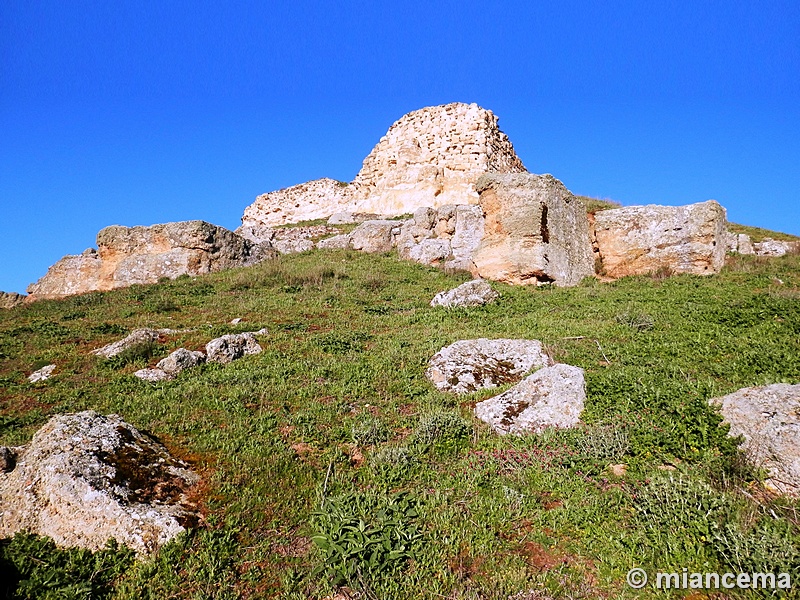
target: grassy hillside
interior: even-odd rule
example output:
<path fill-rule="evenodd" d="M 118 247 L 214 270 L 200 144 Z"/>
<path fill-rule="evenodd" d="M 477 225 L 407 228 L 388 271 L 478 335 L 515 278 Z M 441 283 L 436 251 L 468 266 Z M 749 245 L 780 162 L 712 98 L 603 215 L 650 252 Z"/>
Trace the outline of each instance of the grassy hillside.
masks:
<path fill-rule="evenodd" d="M 323 598 L 341 584 L 367 598 L 535 599 L 664 597 L 651 588 L 633 592 L 624 583 L 628 569 L 726 571 L 792 570 L 800 578 L 797 502 L 769 497 L 758 484 L 761 475 L 744 464 L 706 400 L 745 386 L 800 381 L 800 255 L 779 258 L 735 257 L 718 277 L 636 277 L 605 284 L 590 280 L 573 289 L 494 286 L 503 296 L 494 306 L 448 311 L 428 307 L 431 296 L 466 279 L 386 256 L 317 251 L 224 273 L 28 305 L 0 313 L 0 445 L 23 444 L 52 414 L 90 409 L 116 414 L 158 438 L 203 475 L 197 498 L 205 524 L 165 548 L 156 558 L 135 563 L 119 548 L 96 555 L 55 551 L 45 540 L 20 535 L 0 545 L 0 573 L 15 577 L 18 597 L 208 598 Z M 499 390 L 458 398 L 437 391 L 423 376 L 428 359 L 445 344 L 474 337 L 521 337 L 541 340 L 556 360 L 584 368 L 588 397 L 582 429 L 518 437 L 498 437 L 471 416 L 471 406 Z M 183 373 L 174 381 L 148 385 L 130 375 L 178 347 L 199 349 L 214 336 L 266 327 L 271 333 L 260 341 L 265 352 L 224 366 L 209 364 Z M 172 336 L 150 356 L 131 355 L 105 363 L 88 352 L 141 326 L 190 330 Z M 28 385 L 26 375 L 51 361 L 59 366 L 53 380 Z M 609 467 L 625 464 L 628 473 L 616 477 Z"/>

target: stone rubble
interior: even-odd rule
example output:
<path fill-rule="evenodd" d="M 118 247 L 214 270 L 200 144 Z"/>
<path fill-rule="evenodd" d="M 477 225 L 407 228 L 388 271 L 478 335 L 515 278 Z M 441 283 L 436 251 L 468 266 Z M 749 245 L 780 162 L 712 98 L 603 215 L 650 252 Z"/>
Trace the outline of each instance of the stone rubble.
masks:
<path fill-rule="evenodd" d="M 583 369 L 563 364 L 556 364 L 538 370 L 513 387 L 494 397 L 476 404 L 474 411 L 475 416 L 490 425 L 494 431 L 502 435 L 511 434 L 536 433 L 548 428 L 571 428 L 576 426 L 579 422 L 586 398 L 584 374 Z"/>
<path fill-rule="evenodd" d="M 460 394 L 470 393 L 478 390 L 520 381 L 532 369 L 551 365 L 552 361 L 545 352 L 541 343 L 536 340 L 512 339 L 481 339 L 462 340 L 443 348 L 432 357 L 425 374 L 438 390 Z"/>

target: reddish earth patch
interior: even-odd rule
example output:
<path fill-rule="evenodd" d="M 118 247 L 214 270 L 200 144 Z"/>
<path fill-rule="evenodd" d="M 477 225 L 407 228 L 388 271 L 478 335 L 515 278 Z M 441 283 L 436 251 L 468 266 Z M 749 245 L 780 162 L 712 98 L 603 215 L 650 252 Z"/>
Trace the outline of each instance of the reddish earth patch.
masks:
<path fill-rule="evenodd" d="M 448 565 L 451 571 L 461 580 L 469 580 L 483 573 L 482 568 L 485 561 L 482 557 L 478 557 L 472 556 L 468 550 L 462 548 L 458 555 L 448 560 Z"/>
<path fill-rule="evenodd" d="M 568 555 L 557 551 L 550 551 L 540 544 L 530 541 L 524 544 L 519 552 L 526 560 L 529 566 L 539 572 L 551 570 L 560 565 L 566 565 L 570 563 Z"/>

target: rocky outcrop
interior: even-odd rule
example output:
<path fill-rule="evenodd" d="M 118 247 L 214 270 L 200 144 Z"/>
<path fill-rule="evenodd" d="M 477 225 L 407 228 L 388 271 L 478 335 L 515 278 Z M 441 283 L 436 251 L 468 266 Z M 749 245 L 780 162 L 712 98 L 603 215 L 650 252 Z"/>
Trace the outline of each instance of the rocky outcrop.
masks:
<path fill-rule="evenodd" d="M 56 368 L 56 364 L 51 364 L 41 368 L 34 372 L 27 378 L 30 383 L 35 383 L 48 380 L 52 375 Z"/>
<path fill-rule="evenodd" d="M 594 274 L 594 264 L 589 235 L 589 226 L 585 206 L 559 181 L 550 175 L 516 174 L 490 174 L 483 175 L 476 185 L 484 218 L 484 234 L 472 257 L 474 274 L 487 279 L 520 285 L 550 283 L 562 286 L 575 285 L 583 278 Z"/>
<path fill-rule="evenodd" d="M 518 382 L 532 369 L 550 365 L 551 361 L 538 340 L 509 339 L 481 339 L 458 341 L 442 349 L 433 356 L 425 373 L 427 378 L 441 391 L 463 394 L 504 384 Z"/>
<path fill-rule="evenodd" d="M 59 545 L 80 547 L 96 550 L 102 548 L 110 537 L 138 552 L 149 553 L 159 548 L 196 521 L 197 517 L 186 501 L 186 492 L 199 479 L 182 462 L 172 457 L 164 447 L 115 415 L 102 416 L 92 411 L 54 417 L 34 435 L 29 445 L 14 450 L 13 468 L 0 475 L 0 538 L 10 537 L 23 530 L 50 537 Z"/>
<path fill-rule="evenodd" d="M 498 298 L 499 294 L 485 281 L 481 279 L 476 279 L 465 283 L 451 290 L 438 293 L 433 299 L 430 304 L 433 308 L 439 306 L 448 308 L 461 307 L 480 306 L 492 302 Z"/>
<path fill-rule="evenodd" d="M 584 374 L 582 369 L 564 364 L 558 364 L 538 370 L 518 384 L 499 395 L 477 404 L 474 410 L 476 416 L 491 426 L 493 430 L 500 434 L 518 434 L 542 431 L 547 428 L 571 428 L 578 424 L 586 400 Z"/>
<path fill-rule="evenodd" d="M 110 226 L 100 231 L 97 237 L 98 251 L 90 249 L 78 256 L 67 256 L 51 267 L 43 278 L 27 288 L 33 299 L 55 298 L 98 290 L 103 291 L 129 286 L 133 284 L 155 283 L 162 278 L 173 279 L 183 274 L 196 275 L 242 266 L 247 266 L 276 256 L 277 252 L 267 244 L 257 244 L 221 227 L 202 221 L 188 221 L 141 227 Z"/>
<path fill-rule="evenodd" d="M 724 264 L 726 249 L 726 211 L 715 201 L 710 201 L 677 207 L 651 205 L 626 207 L 601 211 L 594 216 L 593 236 L 602 274 L 614 278 L 651 273 L 662 270 L 677 274 L 684 273 L 707 275 L 718 273 Z"/>
<path fill-rule="evenodd" d="M 227 364 L 246 355 L 258 354 L 262 352 L 262 348 L 258 343 L 255 337 L 255 333 L 246 333 L 225 335 L 210 341 L 206 346 L 206 356 L 208 362 L 214 362 L 223 364 Z"/>
<path fill-rule="evenodd" d="M 20 294 L 12 292 L 0 292 L 0 309 L 10 309 L 24 302 L 26 297 L 25 295 Z"/>
<path fill-rule="evenodd" d="M 800 497 L 800 385 L 774 384 L 769 386 L 746 388 L 725 396 L 710 400 L 712 404 L 719 406 L 725 422 L 730 425 L 730 436 L 742 436 L 744 440 L 742 447 L 753 464 L 768 471 L 769 477 L 765 483 L 777 492 Z"/>
<path fill-rule="evenodd" d="M 474 104 L 453 103 L 445 105 L 424 108 L 407 114 L 394 123 L 365 159 L 362 168 L 350 185 L 324 178 L 259 196 L 245 211 L 242 220 L 243 226 L 284 224 L 329 217 L 337 213 L 394 216 L 412 212 L 419 207 L 427 206 L 435 208 L 448 204 L 475 204 L 479 200 L 473 184 L 486 171 L 506 173 L 525 172 L 525 168 L 517 156 L 509 139 L 497 126 L 498 119 L 493 113 Z M 343 214 L 330 223 L 358 222 Z"/>
<path fill-rule="evenodd" d="M 272 226 L 331 217 L 334 213 L 347 211 L 353 201 L 353 190 L 349 184 L 326 178 L 322 178 L 258 196 L 254 202 L 245 209 L 242 221 L 244 227 L 259 225 Z"/>

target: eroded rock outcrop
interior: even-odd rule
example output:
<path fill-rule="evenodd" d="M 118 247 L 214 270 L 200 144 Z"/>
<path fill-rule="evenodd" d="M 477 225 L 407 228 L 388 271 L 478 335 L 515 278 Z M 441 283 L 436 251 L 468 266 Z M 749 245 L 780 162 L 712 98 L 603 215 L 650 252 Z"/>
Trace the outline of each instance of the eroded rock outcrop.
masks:
<path fill-rule="evenodd" d="M 536 340 L 512 339 L 481 339 L 458 341 L 442 349 L 433 356 L 426 371 L 426 376 L 439 390 L 461 394 L 473 392 L 482 389 L 520 381 L 530 370 L 552 364 L 550 357 L 546 354 L 541 343 Z"/>
<path fill-rule="evenodd" d="M 242 266 L 247 266 L 276 256 L 277 252 L 267 244 L 257 244 L 221 227 L 202 221 L 186 221 L 142 227 L 111 226 L 99 231 L 97 238 L 97 251 L 90 249 L 77 256 L 66 256 L 50 268 L 45 276 L 27 289 L 33 298 L 56 298 L 93 291 L 105 291 L 137 284 L 154 283 L 163 278 L 173 279 L 183 274 L 196 275 Z"/>
<path fill-rule="evenodd" d="M 472 256 L 474 274 L 487 279 L 520 285 L 550 283 L 562 286 L 575 285 L 584 277 L 594 275 L 594 261 L 589 235 L 589 225 L 585 207 L 562 183 L 550 175 L 487 173 L 476 184 L 485 221 L 483 237 Z"/>
<path fill-rule="evenodd" d="M 800 385 L 774 384 L 769 386 L 746 388 L 719 398 L 711 399 L 711 403 L 719 406 L 725 422 L 730 423 L 730 436 L 743 436 L 743 448 L 753 464 L 768 471 L 769 477 L 765 483 L 776 491 L 793 496 L 800 496 Z"/>
<path fill-rule="evenodd" d="M 594 216 L 593 231 L 594 242 L 603 274 L 613 278 L 651 273 L 663 270 L 676 274 L 685 273 L 708 275 L 718 273 L 724 264 L 727 243 L 725 209 L 714 200 L 678 207 L 650 205 L 626 207 L 601 211 Z"/>
<path fill-rule="evenodd" d="M 329 217 L 337 213 L 342 213 L 334 222 L 352 222 L 343 213 L 392 216 L 410 213 L 419 207 L 477 203 L 478 197 L 473 184 L 486 171 L 509 173 L 525 172 L 525 167 L 516 155 L 509 139 L 497 126 L 498 119 L 493 113 L 474 104 L 452 103 L 445 105 L 424 108 L 407 114 L 394 123 L 365 159 L 362 168 L 350 185 L 324 178 L 259 196 L 245 211 L 242 220 L 243 226 L 276 225 Z"/>
<path fill-rule="evenodd" d="M 0 475 L 0 538 L 9 537 L 23 530 L 50 537 L 59 545 L 100 550 L 110 537 L 138 552 L 149 553 L 159 548 L 197 520 L 197 515 L 187 502 L 186 493 L 198 479 L 184 463 L 171 456 L 164 447 L 115 415 L 103 416 L 91 411 L 54 417 L 35 434 L 27 446 L 15 448 L 12 467 Z"/>
<path fill-rule="evenodd" d="M 24 302 L 26 297 L 25 295 L 12 292 L 0 292 L 0 309 L 10 309 Z"/>
<path fill-rule="evenodd" d="M 474 412 L 477 417 L 487 423 L 499 434 L 518 434 L 536 432 L 549 428 L 571 428 L 578 424 L 586 400 L 584 374 L 582 369 L 564 364 L 556 364 L 539 370 L 515 386 L 492 398 L 476 404 Z"/>

